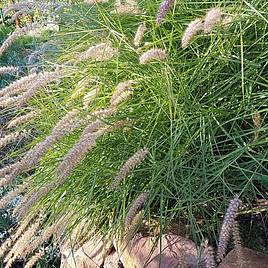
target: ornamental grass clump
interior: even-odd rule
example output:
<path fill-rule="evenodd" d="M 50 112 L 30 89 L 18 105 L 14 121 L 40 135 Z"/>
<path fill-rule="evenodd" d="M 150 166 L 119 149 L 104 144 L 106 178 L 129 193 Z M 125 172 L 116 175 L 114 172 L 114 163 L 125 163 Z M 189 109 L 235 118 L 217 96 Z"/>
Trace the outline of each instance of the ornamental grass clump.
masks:
<path fill-rule="evenodd" d="M 0 91 L 1 100 L 17 105 L 1 107 L 1 113 L 6 119 L 2 126 L 4 133 L 19 132 L 33 128 L 34 139 L 21 147 L 11 146 L 12 150 L 3 150 L 1 161 L 1 185 L 5 187 L 6 199 L 1 200 L 18 222 L 19 235 L 15 234 L 16 242 L 33 222 L 29 217 L 41 211 L 44 217 L 28 248 L 20 255 L 27 258 L 36 254 L 41 246 L 56 239 L 54 226 L 64 214 L 70 215 L 62 233 L 65 241 L 81 222 L 85 223 L 83 229 L 74 246 L 91 238 L 92 233 L 113 239 L 122 237 L 140 211 L 140 222 L 150 226 L 154 222 L 158 223 L 158 233 L 164 234 L 172 222 L 182 222 L 184 233 L 198 244 L 207 236 L 211 245 L 216 244 L 217 223 L 214 218 L 224 214 L 224 205 L 236 192 L 245 203 L 253 203 L 256 196 L 265 198 L 267 186 L 265 160 L 268 152 L 267 141 L 266 67 L 267 21 L 263 15 L 266 11 L 262 0 L 252 0 L 250 4 L 224 1 L 218 6 L 218 2 L 173 1 L 172 14 L 165 23 L 157 26 L 156 19 L 160 1 L 136 1 L 136 5 L 142 13 L 130 12 L 122 14 L 114 13 L 119 2 L 110 1 L 103 3 L 96 1 L 91 5 L 80 1 L 59 14 L 59 32 L 47 33 L 46 39 L 52 42 L 60 49 L 44 56 L 43 72 L 32 74 L 32 81 L 26 73 L 18 80 L 21 86 L 11 83 Z M 218 260 L 222 259 L 231 236 L 239 243 L 238 234 L 234 224 L 240 199 L 231 202 L 231 210 L 227 211 L 219 243 Z M 15 244 L 14 233 L 10 231 L 12 239 L 3 244 L 1 255 L 9 254 Z M 213 253 L 208 244 L 205 248 L 207 266 L 213 267 Z M 221 11 L 221 23 L 216 16 L 208 20 L 208 11 L 215 7 Z M 29 111 L 37 111 L 38 117 L 17 125 L 16 119 L 24 121 Z M 230 28 L 222 25 L 226 13 L 233 18 Z M 14 197 L 13 188 L 20 197 L 13 207 L 6 204 Z M 261 113 L 261 125 L 251 117 L 254 110 Z M 206 34 L 204 28 L 205 20 L 211 31 Z M 255 131 L 261 133 L 255 141 L 252 136 Z M 28 184 L 24 191 L 20 187 L 26 180 Z M 12 254 L 6 260 L 10 265 L 13 258 Z M 5 66 L 13 66 L 14 62 L 7 62 Z M 134 1 L 120 2 L 123 6 Z M 23 73 L 28 68 L 20 67 Z M 28 100 L 21 102 L 23 95 Z M 185 25 L 194 20 L 193 25 Z M 21 36 L 20 42 L 27 40 Z"/>

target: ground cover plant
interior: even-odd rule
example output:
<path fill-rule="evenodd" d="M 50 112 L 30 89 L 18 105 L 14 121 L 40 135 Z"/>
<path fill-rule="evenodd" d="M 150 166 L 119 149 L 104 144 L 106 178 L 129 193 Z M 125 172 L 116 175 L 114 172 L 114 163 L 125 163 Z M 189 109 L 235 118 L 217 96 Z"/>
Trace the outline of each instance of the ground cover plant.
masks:
<path fill-rule="evenodd" d="M 95 1 L 75 2 L 64 7 L 57 18 L 60 28 L 59 32 L 49 34 L 49 41 L 56 49 L 46 56 L 42 68 L 23 75 L 18 82 L 5 86 L 0 92 L 0 106 L 6 117 L 13 117 L 2 126 L 8 136 L 0 138 L 1 147 L 7 146 L 7 139 L 12 144 L 23 138 L 20 134 L 32 129 L 31 139 L 24 147 L 8 151 L 1 160 L 2 165 L 0 185 L 4 188 L 12 186 L 13 190 L 1 200 L 1 209 L 19 195 L 20 200 L 13 210 L 13 215 L 18 221 L 18 226 L 11 236 L 1 247 L 1 255 L 9 268 L 17 258 L 26 258 L 37 253 L 42 244 L 51 239 L 57 243 L 65 243 L 74 228 L 83 222 L 83 230 L 73 243 L 75 247 L 93 235 L 120 237 L 131 224 L 138 211 L 143 209 L 142 218 L 158 226 L 158 234 L 162 234 L 175 222 L 184 227 L 179 232 L 190 237 L 199 246 L 207 237 L 211 245 L 216 246 L 223 215 L 230 200 L 237 196 L 243 201 L 242 215 L 259 210 L 258 200 L 267 199 L 268 178 L 267 173 L 267 47 L 268 6 L 265 0 L 239 1 L 203 1 L 184 0 L 180 1 L 164 1 L 163 5 L 158 1 L 128 1 L 124 3 L 111 1 Z M 29 244 L 25 243 L 27 237 L 34 237 Z M 28 37 L 21 36 L 18 41 Z"/>

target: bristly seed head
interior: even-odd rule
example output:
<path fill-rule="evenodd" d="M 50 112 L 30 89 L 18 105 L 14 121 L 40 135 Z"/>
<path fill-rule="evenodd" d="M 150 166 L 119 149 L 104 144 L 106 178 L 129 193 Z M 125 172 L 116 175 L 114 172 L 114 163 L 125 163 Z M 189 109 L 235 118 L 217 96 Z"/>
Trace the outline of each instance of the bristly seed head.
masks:
<path fill-rule="evenodd" d="M 211 33 L 214 28 L 219 24 L 221 23 L 222 17 L 222 11 L 218 8 L 211 8 L 207 13 L 205 17 L 204 24 L 204 32 L 207 33 Z"/>
<path fill-rule="evenodd" d="M 128 228 L 130 227 L 134 219 L 137 214 L 142 208 L 149 195 L 148 193 L 144 192 L 138 196 L 130 208 L 126 216 L 125 223 L 125 227 Z"/>
<path fill-rule="evenodd" d="M 34 267 L 37 262 L 45 255 L 45 252 L 43 250 L 39 250 L 38 252 L 33 255 L 25 265 L 24 268 L 30 268 Z"/>
<path fill-rule="evenodd" d="M 165 60 L 167 56 L 166 51 L 162 49 L 161 49 L 154 48 L 147 51 L 140 56 L 139 61 L 140 64 L 146 64 L 156 60 L 161 61 Z"/>
<path fill-rule="evenodd" d="M 224 221 L 221 229 L 219 238 L 217 256 L 217 261 L 220 262 L 223 258 L 226 252 L 227 245 L 230 239 L 234 226 L 235 221 L 239 207 L 242 205 L 242 201 L 237 197 L 236 197 L 230 201 L 229 206 L 226 212 L 224 217 Z"/>
<path fill-rule="evenodd" d="M 136 34 L 135 32 L 135 36 L 133 42 L 133 43 L 135 47 L 139 47 L 140 46 L 145 33 L 147 31 L 147 27 L 146 27 L 145 23 L 142 23 L 137 29 Z"/>
<path fill-rule="evenodd" d="M 128 159 L 125 163 L 120 169 L 118 173 L 113 181 L 111 185 L 111 189 L 115 189 L 126 176 L 138 165 L 142 162 L 149 153 L 149 151 L 147 148 L 143 148 L 138 151 Z"/>
<path fill-rule="evenodd" d="M 110 42 L 106 42 L 108 43 L 102 43 L 95 45 L 91 46 L 89 49 L 84 52 L 81 52 L 77 57 L 79 61 L 91 60 L 96 61 L 106 61 L 112 59 L 117 53 L 117 49 L 116 49 L 112 47 Z"/>
<path fill-rule="evenodd" d="M 168 12 L 171 8 L 175 0 L 163 0 L 163 1 L 160 6 L 158 11 L 156 21 L 157 25 L 159 25 L 165 18 Z"/>
<path fill-rule="evenodd" d="M 0 67 L 0 75 L 3 74 L 14 74 L 18 73 L 18 68 L 13 66 L 9 66 L 5 67 Z"/>
<path fill-rule="evenodd" d="M 201 19 L 198 18 L 191 22 L 190 22 L 185 31 L 182 37 L 181 46 L 183 48 L 187 47 L 190 43 L 192 40 L 198 33 L 199 32 L 203 30 L 203 23 Z"/>
<path fill-rule="evenodd" d="M 9 122 L 9 123 L 7 127 L 8 128 L 12 128 L 17 126 L 28 122 L 37 117 L 39 113 L 35 111 L 32 111 L 24 115 L 18 117 Z"/>

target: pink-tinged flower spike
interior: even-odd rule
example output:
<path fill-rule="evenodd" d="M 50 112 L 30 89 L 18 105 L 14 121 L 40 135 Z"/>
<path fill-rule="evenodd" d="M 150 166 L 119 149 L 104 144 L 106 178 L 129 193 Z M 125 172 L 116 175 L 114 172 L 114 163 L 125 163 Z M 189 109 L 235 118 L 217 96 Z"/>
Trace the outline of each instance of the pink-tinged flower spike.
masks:
<path fill-rule="evenodd" d="M 25 264 L 24 268 L 30 268 L 34 267 L 37 262 L 45 255 L 45 252 L 42 250 L 39 251 L 32 256 L 29 261 Z"/>
<path fill-rule="evenodd" d="M 192 40 L 198 33 L 199 32 L 203 30 L 203 23 L 201 19 L 197 18 L 189 24 L 184 33 L 182 37 L 181 45 L 183 49 L 184 48 L 188 46 Z"/>
<path fill-rule="evenodd" d="M 135 217 L 142 208 L 149 195 L 148 193 L 144 192 L 138 196 L 130 208 L 126 216 L 125 223 L 125 227 L 128 228 L 130 227 Z"/>
<path fill-rule="evenodd" d="M 147 149 L 146 147 L 144 148 L 139 150 L 128 159 L 123 165 L 120 169 L 115 178 L 111 184 L 111 189 L 115 189 L 126 176 L 128 176 L 129 173 L 142 162 L 149 153 L 148 147 Z"/>
<path fill-rule="evenodd" d="M 5 67 L 0 67 L 0 75 L 5 74 L 16 74 L 18 72 L 18 68 L 13 66 L 9 66 Z"/>
<path fill-rule="evenodd" d="M 8 126 L 7 127 L 7 128 L 11 128 L 16 127 L 22 124 L 30 122 L 32 119 L 36 118 L 39 114 L 40 113 L 36 111 L 32 111 L 24 115 L 18 117 L 9 122 Z"/>
<path fill-rule="evenodd" d="M 151 62 L 154 61 L 159 60 L 157 61 L 162 61 L 166 59 L 167 55 L 165 51 L 166 50 L 154 48 L 147 51 L 140 56 L 139 61 L 140 64 L 146 64 Z"/>
<path fill-rule="evenodd" d="M 157 25 L 161 25 L 159 24 L 163 21 L 167 14 L 174 2 L 174 0 L 164 0 L 161 4 L 158 11 L 156 21 Z"/>
<path fill-rule="evenodd" d="M 16 40 L 20 37 L 27 34 L 30 30 L 34 29 L 35 25 L 33 24 L 29 24 L 21 28 L 20 28 L 14 31 L 2 44 L 0 48 L 0 56 L 2 56 L 2 55 Z"/>
<path fill-rule="evenodd" d="M 231 200 L 228 208 L 225 214 L 223 224 L 221 228 L 218 246 L 217 257 L 217 261 L 220 262 L 223 258 L 225 254 L 227 246 L 228 243 L 232 234 L 235 223 L 235 221 L 239 207 L 242 205 L 242 201 L 237 197 L 235 197 L 235 198 Z"/>
<path fill-rule="evenodd" d="M 137 29 L 133 42 L 135 47 L 139 47 L 140 46 L 144 35 L 147 30 L 147 28 L 145 24 L 146 23 L 142 23 Z"/>
<path fill-rule="evenodd" d="M 210 33 L 215 27 L 216 26 L 221 23 L 222 17 L 222 13 L 220 9 L 218 8 L 213 8 L 208 11 L 205 17 L 204 26 L 204 32 L 206 33 Z"/>

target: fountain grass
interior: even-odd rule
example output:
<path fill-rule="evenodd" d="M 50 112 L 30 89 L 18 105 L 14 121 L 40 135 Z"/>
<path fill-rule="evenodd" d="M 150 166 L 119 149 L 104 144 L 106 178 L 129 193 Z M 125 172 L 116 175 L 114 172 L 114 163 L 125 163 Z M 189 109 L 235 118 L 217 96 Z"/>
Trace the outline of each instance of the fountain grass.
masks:
<path fill-rule="evenodd" d="M 61 118 L 73 108 L 78 108 L 85 117 L 98 109 L 107 107 L 117 84 L 129 80 L 137 81 L 131 98 L 122 103 L 115 114 L 104 120 L 108 124 L 127 119 L 129 125 L 106 135 L 97 140 L 97 144 L 75 168 L 64 184 L 45 195 L 33 208 L 47 210 L 47 223 L 52 222 L 64 212 L 72 214 L 69 220 L 70 231 L 86 218 L 85 237 L 91 233 L 113 235 L 124 230 L 125 218 L 135 199 L 143 192 L 149 193 L 144 206 L 144 218 L 159 220 L 161 233 L 173 222 L 183 221 L 187 227 L 186 233 L 198 244 L 206 237 L 215 243 L 222 217 L 229 200 L 237 194 L 250 209 L 256 197 L 267 199 L 268 178 L 267 173 L 267 96 L 267 64 L 268 24 L 266 0 L 241 1 L 206 1 L 178 0 L 159 27 L 155 21 L 160 1 L 140 1 L 139 6 L 147 13 L 136 15 L 120 15 L 111 13 L 114 9 L 113 2 L 94 5 L 78 3 L 61 13 L 61 30 L 50 37 L 57 45 L 59 52 L 46 60 L 46 67 L 48 71 L 62 64 L 69 73 L 59 84 L 50 86 L 30 101 L 31 108 L 41 112 L 32 125 L 38 132 L 37 137 L 26 147 L 31 148 L 46 137 Z M 20 174 L 19 180 L 31 175 L 31 192 L 57 179 L 54 171 L 78 140 L 84 128 L 80 127 L 65 136 L 47 152 L 34 172 Z M 209 34 L 199 33 L 185 49 L 181 49 L 181 39 L 188 24 L 198 17 L 203 19 L 208 10 L 214 7 L 220 8 L 224 14 L 232 16 L 233 20 L 229 25 L 219 25 Z M 109 41 L 118 49 L 118 55 L 107 61 L 77 61 L 77 55 L 95 44 Z M 139 166 L 113 191 L 110 186 L 121 167 L 135 152 L 144 147 L 148 148 L 149 154 Z M 83 94 L 71 99 L 71 95 L 81 87 L 80 81 L 96 77 L 96 82 L 86 88 L 85 93 L 90 91 L 94 86 L 99 85 L 99 93 L 88 107 L 83 108 Z M 139 64 L 139 55 L 153 48 L 165 49 L 167 56 L 166 60 L 153 62 L 143 65 Z M 141 23 L 145 23 L 148 30 L 144 38 L 145 46 L 136 49 L 133 43 L 136 29 Z M 252 118 L 258 110 L 262 120 L 258 138 L 254 139 L 256 130 Z"/>

